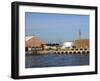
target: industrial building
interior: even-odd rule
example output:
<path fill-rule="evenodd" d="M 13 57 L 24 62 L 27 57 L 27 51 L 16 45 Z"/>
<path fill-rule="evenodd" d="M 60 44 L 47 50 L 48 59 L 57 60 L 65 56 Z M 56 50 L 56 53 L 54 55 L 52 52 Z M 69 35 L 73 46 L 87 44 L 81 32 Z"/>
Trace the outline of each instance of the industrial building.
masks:
<path fill-rule="evenodd" d="M 62 48 L 60 49 L 89 49 L 89 39 L 76 39 L 78 40 L 71 41 L 67 41 L 62 43 L 60 47 Z"/>
<path fill-rule="evenodd" d="M 25 39 L 25 46 L 26 50 L 31 50 L 33 48 L 42 48 L 42 43 L 44 42 L 40 41 L 42 40 L 35 36 L 26 36 Z"/>
<path fill-rule="evenodd" d="M 73 44 L 73 42 L 71 41 L 65 41 L 67 42 L 63 42 L 61 46 L 61 49 L 72 48 Z"/>
<path fill-rule="evenodd" d="M 73 43 L 73 46 L 76 48 L 85 48 L 89 49 L 89 39 L 77 39 L 79 40 L 75 40 Z"/>

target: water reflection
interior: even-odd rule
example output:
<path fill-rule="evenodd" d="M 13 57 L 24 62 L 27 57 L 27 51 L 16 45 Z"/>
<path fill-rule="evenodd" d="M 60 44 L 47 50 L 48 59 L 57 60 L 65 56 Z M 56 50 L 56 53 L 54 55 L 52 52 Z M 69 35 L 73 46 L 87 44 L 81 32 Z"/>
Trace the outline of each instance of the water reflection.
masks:
<path fill-rule="evenodd" d="M 80 54 L 72 55 L 74 54 L 65 55 L 61 54 L 63 55 L 49 54 L 47 55 L 35 55 L 31 56 L 33 55 L 26 56 L 25 63 L 25 67 L 28 68 L 44 67 L 52 67 L 67 66 L 76 66 L 85 65 L 89 65 L 89 54 L 85 55 L 87 54 L 83 54 L 79 55 Z"/>

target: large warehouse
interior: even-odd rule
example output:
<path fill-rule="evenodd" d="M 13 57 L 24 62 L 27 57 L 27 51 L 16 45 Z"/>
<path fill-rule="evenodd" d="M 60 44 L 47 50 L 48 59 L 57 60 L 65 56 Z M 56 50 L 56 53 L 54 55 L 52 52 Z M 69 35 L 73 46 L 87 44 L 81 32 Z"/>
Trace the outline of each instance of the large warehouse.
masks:
<path fill-rule="evenodd" d="M 76 48 L 89 48 L 89 39 L 78 39 L 80 40 L 75 40 L 73 44 Z"/>
<path fill-rule="evenodd" d="M 36 48 L 38 48 L 36 47 L 41 48 L 42 42 L 38 37 L 34 36 L 26 36 L 25 39 L 25 47 L 30 48 L 34 47 Z"/>

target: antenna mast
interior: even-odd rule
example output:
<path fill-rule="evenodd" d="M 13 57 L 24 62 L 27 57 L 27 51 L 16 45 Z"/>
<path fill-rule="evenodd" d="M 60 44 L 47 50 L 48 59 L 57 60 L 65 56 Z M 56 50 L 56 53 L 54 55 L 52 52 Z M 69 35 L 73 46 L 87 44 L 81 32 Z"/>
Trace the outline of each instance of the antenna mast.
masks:
<path fill-rule="evenodd" d="M 80 28 L 79 30 L 79 39 L 81 39 L 81 35 L 82 35 Z"/>

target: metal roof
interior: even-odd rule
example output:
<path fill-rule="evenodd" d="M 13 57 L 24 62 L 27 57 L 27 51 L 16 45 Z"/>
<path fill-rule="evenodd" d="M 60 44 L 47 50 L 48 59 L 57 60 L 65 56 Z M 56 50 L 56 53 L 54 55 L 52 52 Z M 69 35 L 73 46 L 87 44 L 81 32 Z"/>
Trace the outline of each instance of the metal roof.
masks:
<path fill-rule="evenodd" d="M 25 41 L 27 41 L 36 36 L 26 36 L 25 39 Z"/>

